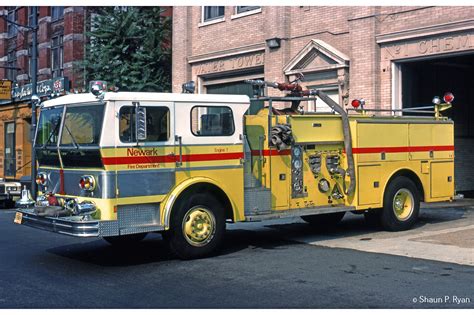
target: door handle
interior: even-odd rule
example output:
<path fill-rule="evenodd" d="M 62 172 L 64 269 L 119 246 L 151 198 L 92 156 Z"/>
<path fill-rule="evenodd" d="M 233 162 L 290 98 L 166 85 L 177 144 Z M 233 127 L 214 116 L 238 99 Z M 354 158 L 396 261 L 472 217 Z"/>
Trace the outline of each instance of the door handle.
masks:
<path fill-rule="evenodd" d="M 179 147 L 179 160 L 175 162 L 177 167 L 182 166 L 183 163 L 181 162 L 183 161 L 182 156 L 182 137 L 180 136 L 175 136 L 175 141 L 178 141 Z"/>

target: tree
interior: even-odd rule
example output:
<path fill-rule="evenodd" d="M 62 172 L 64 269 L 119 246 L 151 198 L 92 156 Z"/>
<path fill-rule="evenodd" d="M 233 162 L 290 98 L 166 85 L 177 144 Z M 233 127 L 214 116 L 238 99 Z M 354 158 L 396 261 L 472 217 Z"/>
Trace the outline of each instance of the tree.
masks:
<path fill-rule="evenodd" d="M 170 18 L 162 16 L 162 9 L 158 7 L 105 7 L 97 9 L 96 13 L 92 14 L 91 29 L 87 34 L 89 42 L 86 46 L 86 55 L 84 59 L 84 66 L 87 80 L 105 80 L 111 85 L 119 87 L 121 91 L 169 91 L 171 87 L 171 27 Z"/>

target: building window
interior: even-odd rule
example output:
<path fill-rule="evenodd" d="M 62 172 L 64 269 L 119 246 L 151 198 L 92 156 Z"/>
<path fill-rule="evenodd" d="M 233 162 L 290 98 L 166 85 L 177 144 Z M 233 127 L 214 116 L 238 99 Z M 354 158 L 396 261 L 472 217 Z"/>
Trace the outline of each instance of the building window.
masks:
<path fill-rule="evenodd" d="M 14 51 L 10 51 L 7 55 L 7 78 L 12 81 L 16 81 L 17 71 L 17 63 L 16 52 Z"/>
<path fill-rule="evenodd" d="M 28 7 L 28 25 L 31 26 L 33 25 L 33 15 L 32 11 L 33 7 Z M 37 10 L 37 21 L 38 23 L 39 15 L 39 10 Z"/>
<path fill-rule="evenodd" d="M 4 139 L 5 143 L 4 148 L 4 175 L 10 177 L 16 176 L 16 171 L 15 138 L 15 122 L 7 122 L 3 124 L 5 125 L 4 135 Z"/>
<path fill-rule="evenodd" d="M 8 13 L 7 17 L 9 21 L 16 22 L 18 21 L 18 14 L 16 8 L 17 7 L 9 7 L 8 9 Z M 17 27 L 17 26 L 11 23 L 7 23 L 7 31 L 9 39 L 11 37 L 13 37 L 17 35 L 18 28 Z"/>
<path fill-rule="evenodd" d="M 28 74 L 29 78 L 31 78 L 33 74 L 32 63 L 32 45 L 30 44 L 28 48 Z M 38 50 L 37 48 L 37 54 L 36 54 L 38 57 Z"/>
<path fill-rule="evenodd" d="M 64 12 L 64 6 L 55 6 L 51 7 L 51 15 L 52 21 L 54 21 L 63 18 Z"/>
<path fill-rule="evenodd" d="M 325 102 L 322 99 L 318 98 L 317 101 L 308 101 L 307 108 L 305 110 L 309 112 L 326 113 L 333 112 L 333 109 Z M 340 105 L 340 101 L 339 90 L 338 86 L 333 86 L 329 85 L 325 86 L 318 85 L 316 86 L 308 86 L 308 89 L 313 89 L 320 90 L 327 94 L 329 97 L 331 99 Z"/>
<path fill-rule="evenodd" d="M 260 6 L 237 6 L 236 9 L 236 13 L 238 14 L 255 10 L 260 9 Z"/>
<path fill-rule="evenodd" d="M 203 21 L 206 22 L 212 20 L 213 20 L 224 17 L 224 11 L 225 7 L 223 6 L 205 6 L 203 12 L 204 10 L 203 17 Z"/>
<path fill-rule="evenodd" d="M 63 42 L 63 36 L 61 35 L 52 38 L 51 53 L 52 76 L 54 78 L 63 76 L 63 61 L 64 57 Z"/>

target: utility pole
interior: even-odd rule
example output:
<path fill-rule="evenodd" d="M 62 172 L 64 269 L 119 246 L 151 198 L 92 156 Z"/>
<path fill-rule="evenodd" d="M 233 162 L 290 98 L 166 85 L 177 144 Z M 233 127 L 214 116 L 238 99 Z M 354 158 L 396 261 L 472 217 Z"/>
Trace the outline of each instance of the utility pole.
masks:
<path fill-rule="evenodd" d="M 32 144 L 31 153 L 31 189 L 33 200 L 36 200 L 36 194 L 37 190 L 36 183 L 36 164 L 35 141 L 35 134 L 37 121 L 36 112 L 36 106 L 38 103 L 39 99 L 37 95 L 37 74 L 38 70 L 37 61 L 37 36 L 38 26 L 37 13 L 38 7 L 34 6 L 32 8 L 32 40 L 32 89 L 31 104 L 32 108 L 31 127 L 31 146 Z"/>
<path fill-rule="evenodd" d="M 25 28 L 32 31 L 32 74 L 31 78 L 32 84 L 32 89 L 31 104 L 32 108 L 31 129 L 32 140 L 31 157 L 31 190 L 33 199 L 36 199 L 36 156 L 34 146 L 35 139 L 34 139 L 36 128 L 36 106 L 40 100 L 37 94 L 37 74 L 38 70 L 37 61 L 37 42 L 38 22 L 37 15 L 38 11 L 38 7 L 34 6 L 32 8 L 32 25 L 22 25 L 10 20 L 3 15 L 0 16 L 2 18 L 6 20 L 7 22 L 19 27 Z"/>

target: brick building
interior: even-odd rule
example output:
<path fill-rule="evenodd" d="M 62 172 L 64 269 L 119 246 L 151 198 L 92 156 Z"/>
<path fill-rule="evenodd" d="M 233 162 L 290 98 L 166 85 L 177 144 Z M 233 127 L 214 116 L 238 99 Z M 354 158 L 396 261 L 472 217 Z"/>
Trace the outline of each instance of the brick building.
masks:
<path fill-rule="evenodd" d="M 25 28 L 19 27 L 0 18 L 0 80 L 11 80 L 13 90 L 10 100 L 0 100 L 0 177 L 8 179 L 17 179 L 25 175 L 30 175 L 31 147 L 30 125 L 31 121 L 31 78 L 32 74 L 31 63 L 32 46 L 31 41 L 32 32 Z M 84 85 L 83 78 L 77 62 L 83 59 L 84 53 L 84 33 L 86 9 L 82 7 L 47 6 L 38 8 L 38 48 L 37 52 L 38 60 L 38 96 L 47 97 L 53 94 L 62 94 L 71 89 L 82 89 Z M 21 25 L 32 26 L 32 7 L 0 7 L 0 14 Z"/>
<path fill-rule="evenodd" d="M 456 170 L 456 185 L 458 191 L 474 191 L 474 181 L 470 180 L 474 172 L 474 162 L 472 158 L 474 146 L 474 78 L 471 74 L 474 70 L 474 7 L 365 7 L 361 6 L 315 7 L 303 6 L 283 7 L 251 6 L 195 7 L 175 7 L 173 13 L 173 92 L 180 92 L 182 83 L 191 80 L 197 81 L 197 93 L 218 93 L 251 94 L 251 88 L 243 83 L 243 79 L 256 78 L 272 81 L 292 81 L 297 73 L 304 73 L 303 85 L 326 90 L 329 95 L 340 104 L 346 105 L 354 98 L 365 98 L 368 108 L 396 109 L 430 105 L 432 97 L 450 90 L 456 97 L 453 109 L 448 112 L 455 122 Z M 328 109 L 319 100 L 316 104 L 309 104 L 307 110 L 320 112 Z M 279 95 L 279 91 L 269 90 L 270 94 Z"/>

